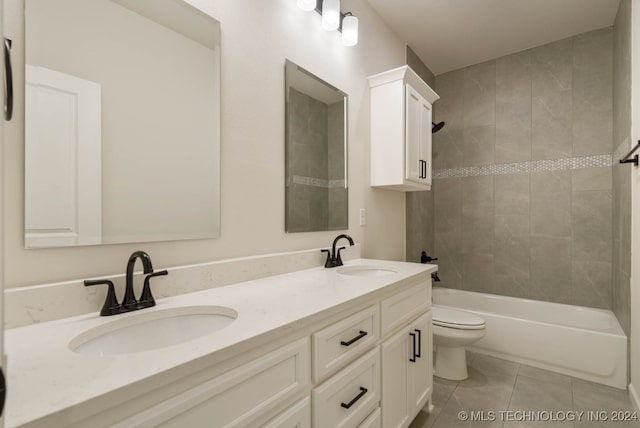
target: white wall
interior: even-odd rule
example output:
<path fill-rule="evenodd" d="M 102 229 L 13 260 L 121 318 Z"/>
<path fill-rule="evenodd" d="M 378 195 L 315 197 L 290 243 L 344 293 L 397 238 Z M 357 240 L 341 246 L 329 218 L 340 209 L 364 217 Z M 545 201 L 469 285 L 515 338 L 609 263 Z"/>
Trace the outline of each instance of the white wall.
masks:
<path fill-rule="evenodd" d="M 319 14 L 299 11 L 294 0 L 189 0 L 193 4 L 221 21 L 222 34 L 221 233 L 219 240 L 185 241 L 57 249 L 23 250 L 23 164 L 23 69 L 24 55 L 21 1 L 16 0 L 6 5 L 6 35 L 17 41 L 13 55 L 16 77 L 16 119 L 5 126 L 5 189 L 5 288 L 122 272 L 128 256 L 133 250 L 142 249 L 150 253 L 157 267 L 170 266 L 231 257 L 329 246 L 336 232 L 284 234 L 284 63 L 288 58 L 349 94 L 349 234 L 363 245 L 363 256 L 399 260 L 405 259 L 405 194 L 398 192 L 369 188 L 369 98 L 366 76 L 404 64 L 405 45 L 370 8 L 366 0 L 344 0 L 343 11 L 350 10 L 360 19 L 360 42 L 356 48 L 343 48 L 338 32 L 327 33 L 321 29 Z M 367 227 L 358 226 L 358 210 L 367 208 Z"/>
<path fill-rule="evenodd" d="M 632 221 L 631 288 L 630 367 L 630 373 L 631 383 L 630 388 L 635 405 L 640 407 L 640 357 L 640 266 L 637 261 L 640 256 L 640 169 L 633 167 L 632 178 Z M 631 51 L 631 87 L 632 91 L 631 106 L 632 129 L 631 133 L 633 142 L 640 140 L 640 8 L 637 3 L 631 2 L 631 39 L 632 44 Z"/>

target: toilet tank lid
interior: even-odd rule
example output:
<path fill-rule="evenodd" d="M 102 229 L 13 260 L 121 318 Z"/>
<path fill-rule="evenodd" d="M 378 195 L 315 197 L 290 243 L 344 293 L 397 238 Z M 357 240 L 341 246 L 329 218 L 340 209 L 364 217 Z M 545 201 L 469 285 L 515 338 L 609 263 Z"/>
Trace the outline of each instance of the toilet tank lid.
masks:
<path fill-rule="evenodd" d="M 471 326 L 484 326 L 485 322 L 483 318 L 472 313 L 454 308 L 437 305 L 432 305 L 432 318 L 434 323 L 442 323 L 450 325 Z"/>

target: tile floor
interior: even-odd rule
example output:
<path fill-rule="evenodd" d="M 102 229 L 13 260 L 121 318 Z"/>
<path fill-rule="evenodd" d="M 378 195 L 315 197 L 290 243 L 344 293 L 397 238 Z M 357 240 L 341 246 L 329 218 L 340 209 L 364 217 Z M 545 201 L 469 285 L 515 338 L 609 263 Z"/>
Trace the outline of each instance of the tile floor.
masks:
<path fill-rule="evenodd" d="M 433 403 L 435 408 L 432 414 L 421 411 L 409 428 L 453 428 L 464 427 L 483 428 L 487 427 L 508 428 L 535 427 L 555 428 L 606 427 L 640 427 L 640 421 L 630 422 L 594 421 L 595 415 L 589 421 L 587 411 L 604 411 L 609 418 L 612 411 L 625 411 L 634 412 L 633 406 L 628 397 L 627 391 L 621 390 L 512 362 L 480 354 L 468 353 L 469 378 L 461 382 L 449 381 L 434 377 Z M 552 415 L 556 418 L 570 411 L 577 418 L 580 411 L 585 411 L 581 421 L 548 421 L 538 422 L 515 420 L 534 413 L 529 411 L 548 411 L 540 415 L 547 418 Z M 475 414 L 485 420 L 469 421 L 461 421 L 457 415 L 464 410 L 468 416 L 472 411 L 484 411 L 484 414 Z M 490 416 L 489 411 L 494 411 L 495 420 Z M 508 411 L 501 415 L 500 411 Z"/>

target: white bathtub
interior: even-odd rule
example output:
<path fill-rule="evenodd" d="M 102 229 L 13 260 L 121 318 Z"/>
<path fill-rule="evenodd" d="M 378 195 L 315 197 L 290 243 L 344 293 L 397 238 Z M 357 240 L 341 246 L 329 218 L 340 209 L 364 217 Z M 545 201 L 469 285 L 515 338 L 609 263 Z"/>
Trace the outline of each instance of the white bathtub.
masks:
<path fill-rule="evenodd" d="M 433 303 L 466 310 L 477 314 L 485 319 L 487 327 L 485 337 L 467 349 L 474 351 L 623 389 L 627 388 L 627 339 L 612 311 L 510 297 L 441 288 L 433 288 Z"/>

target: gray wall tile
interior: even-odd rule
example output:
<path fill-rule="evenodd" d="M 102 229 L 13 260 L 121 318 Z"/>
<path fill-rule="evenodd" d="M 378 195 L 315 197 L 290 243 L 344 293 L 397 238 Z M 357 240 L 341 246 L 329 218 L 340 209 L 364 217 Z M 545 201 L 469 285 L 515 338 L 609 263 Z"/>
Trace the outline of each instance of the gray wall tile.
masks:
<path fill-rule="evenodd" d="M 493 293 L 518 297 L 526 297 L 530 279 L 530 235 L 529 214 L 523 214 L 507 215 L 497 214 L 494 218 L 494 284 Z"/>
<path fill-rule="evenodd" d="M 463 130 L 464 126 L 463 113 L 463 96 L 464 70 L 457 70 L 437 76 L 436 81 L 436 90 L 441 98 L 436 102 L 434 109 L 434 121 L 438 122 L 445 121 L 446 125 L 442 130 L 433 135 L 433 160 L 435 168 L 453 168 L 462 166 L 463 140 Z"/>
<path fill-rule="evenodd" d="M 420 262 L 421 251 L 426 251 L 430 255 L 434 255 L 434 211 L 433 207 L 434 201 L 434 194 L 436 183 L 433 183 L 431 192 L 407 192 L 406 197 L 406 214 L 407 230 L 413 231 L 413 233 L 408 233 L 406 241 L 406 260 L 413 262 Z"/>
<path fill-rule="evenodd" d="M 630 241 L 631 229 L 631 173 L 627 165 L 616 164 L 613 168 L 613 283 L 612 300 L 613 310 L 626 334 L 630 333 L 630 261 L 631 245 Z M 630 148 L 631 116 L 630 104 L 631 83 L 631 0 L 621 0 L 615 21 L 613 31 L 613 141 L 612 150 L 616 150 L 620 145 L 626 150 Z"/>
<path fill-rule="evenodd" d="M 531 50 L 532 66 L 532 159 L 551 159 L 563 157 L 570 157 L 572 153 L 572 63 L 572 39 L 568 38 L 536 48 Z"/>
<path fill-rule="evenodd" d="M 532 106 L 531 99 L 532 95 L 531 88 L 532 84 L 531 75 L 531 51 L 528 50 L 496 59 L 496 124 L 495 159 L 496 163 L 505 163 L 526 161 L 531 160 L 531 110 Z"/>
<path fill-rule="evenodd" d="M 494 153 L 495 141 L 495 128 L 492 124 L 491 126 L 481 126 L 469 128 L 465 127 L 463 135 L 463 166 L 476 166 L 493 164 L 495 159 Z"/>
<path fill-rule="evenodd" d="M 588 168 L 586 169 L 572 170 L 572 191 L 598 190 L 612 190 L 612 168 Z"/>
<path fill-rule="evenodd" d="M 612 97 L 613 93 L 613 33 L 611 27 L 579 35 L 573 38 L 573 107 L 574 111 L 573 126 L 573 156 L 580 156 L 604 153 L 611 150 L 613 111 Z"/>
<path fill-rule="evenodd" d="M 570 298 L 571 270 L 567 267 L 571 266 L 571 237 L 542 236 L 531 236 L 531 285 L 528 297 L 538 300 L 551 301 L 563 303 L 570 303 Z"/>
<path fill-rule="evenodd" d="M 612 301 L 612 262 L 600 261 L 579 261 L 573 260 L 572 266 L 571 300 L 573 304 L 590 307 L 606 309 L 611 309 Z"/>
<path fill-rule="evenodd" d="M 464 82 L 463 86 L 464 106 L 464 127 L 469 128 L 485 126 L 495 126 L 495 96 L 496 72 L 495 61 L 490 61 L 471 66 L 464 69 Z"/>
<path fill-rule="evenodd" d="M 494 190 L 495 194 L 495 215 L 511 215 L 515 214 L 524 215 L 528 215 L 530 211 L 530 178 L 529 174 L 523 174 L 512 176 L 495 176 L 494 180 L 495 186 Z"/>
<path fill-rule="evenodd" d="M 434 196 L 434 248 L 435 254 L 438 258 L 439 274 L 441 281 L 440 285 L 455 288 L 462 288 L 462 197 L 462 179 L 455 179 L 436 181 L 433 188 Z"/>
<path fill-rule="evenodd" d="M 571 237 L 571 175 L 569 171 L 553 171 L 555 172 L 531 173 L 531 232 L 533 236 Z"/>

